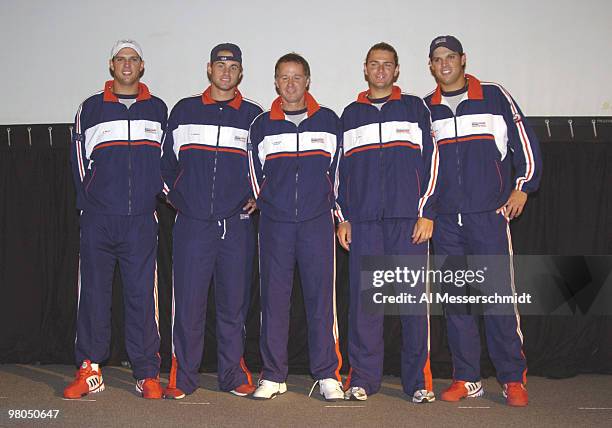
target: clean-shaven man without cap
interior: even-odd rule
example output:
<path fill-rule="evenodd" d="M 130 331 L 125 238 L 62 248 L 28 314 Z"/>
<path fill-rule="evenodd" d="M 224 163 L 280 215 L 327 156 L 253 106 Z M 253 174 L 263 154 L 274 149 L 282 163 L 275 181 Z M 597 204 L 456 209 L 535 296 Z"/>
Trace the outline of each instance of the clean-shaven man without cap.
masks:
<path fill-rule="evenodd" d="M 372 292 L 360 282 L 362 256 L 409 255 L 421 265 L 426 263 L 428 244 L 434 225 L 435 216 L 434 205 L 437 164 L 437 151 L 431 137 L 430 113 L 421 98 L 403 93 L 395 83 L 399 75 L 399 65 L 396 50 L 389 44 L 382 42 L 371 47 L 367 53 L 363 70 L 369 88 L 344 109 L 342 116 L 344 136 L 337 204 L 338 236 L 341 245 L 349 251 L 350 298 L 349 311 L 349 355 L 350 371 L 347 383 L 346 399 L 363 401 L 380 389 L 383 370 L 384 347 L 383 334 L 383 313 L 368 309 L 372 299 Z M 403 390 L 414 402 L 423 403 L 434 401 L 429 360 L 429 324 L 426 304 L 416 304 L 401 315 L 402 331 L 402 353 L 401 374 Z M 425 283 L 420 282 L 410 291 L 419 296 L 425 292 Z"/>
<path fill-rule="evenodd" d="M 299 268 L 307 318 L 310 370 L 313 377 L 319 384 L 320 392 L 326 400 L 335 401 L 343 398 L 339 372 L 341 366 L 335 305 L 335 253 L 334 222 L 332 212 L 334 201 L 334 184 L 338 152 L 341 142 L 339 119 L 333 111 L 320 105 L 308 91 L 310 83 L 310 68 L 308 62 L 299 54 L 291 53 L 281 57 L 275 65 L 275 86 L 280 96 L 272 103 L 271 109 L 258 117 L 250 127 L 249 157 L 253 190 L 261 213 L 259 229 L 262 326 L 260 344 L 263 366 L 258 388 L 252 396 L 258 399 L 269 399 L 287 391 L 288 359 L 287 349 L 289 326 L 290 301 L 296 262 Z"/>

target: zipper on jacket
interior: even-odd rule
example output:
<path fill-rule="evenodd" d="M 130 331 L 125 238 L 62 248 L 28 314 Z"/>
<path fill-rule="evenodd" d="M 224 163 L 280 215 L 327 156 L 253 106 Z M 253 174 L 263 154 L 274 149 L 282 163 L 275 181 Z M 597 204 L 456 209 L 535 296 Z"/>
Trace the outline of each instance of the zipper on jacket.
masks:
<path fill-rule="evenodd" d="M 128 126 L 128 215 L 132 215 L 132 170 L 131 147 L 131 125 L 130 114 L 130 110 L 126 105 L 128 120 L 127 118 Z"/>
<path fill-rule="evenodd" d="M 384 104 L 378 112 L 379 116 L 379 122 L 378 120 L 379 128 L 379 163 L 380 171 L 381 193 L 381 197 L 382 201 L 381 206 L 380 219 L 384 218 L 385 204 L 385 180 L 384 173 L 385 173 L 383 152 L 382 129 L 382 124 L 381 120 L 382 110 L 385 106 Z"/>
<path fill-rule="evenodd" d="M 455 132 L 456 159 L 457 167 L 457 180 L 459 188 L 460 196 L 464 192 L 461 190 L 462 186 L 461 166 L 459 149 L 458 132 L 457 117 L 456 112 L 459 107 L 458 105 L 454 113 L 453 111 L 453 116 Z M 458 207 L 460 211 L 462 207 Z"/>
<path fill-rule="evenodd" d="M 296 142 L 297 146 L 296 155 L 296 162 L 295 185 L 295 211 L 296 221 L 298 221 L 298 188 L 299 166 L 299 128 L 300 127 L 296 126 Z"/>
<path fill-rule="evenodd" d="M 221 105 L 219 108 L 219 122 L 217 131 L 216 148 L 214 157 L 213 174 L 212 181 L 211 198 L 211 202 L 210 215 L 212 216 L 214 212 L 215 187 L 216 179 L 216 174 L 218 155 L 220 138 L 221 124 L 221 120 L 223 108 Z"/>

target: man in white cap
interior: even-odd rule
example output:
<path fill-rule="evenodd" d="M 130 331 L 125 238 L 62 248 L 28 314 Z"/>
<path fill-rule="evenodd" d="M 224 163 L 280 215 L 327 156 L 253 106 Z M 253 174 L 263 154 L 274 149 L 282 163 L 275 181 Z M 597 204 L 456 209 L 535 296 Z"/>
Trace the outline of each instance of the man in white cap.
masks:
<path fill-rule="evenodd" d="M 78 284 L 79 290 L 75 355 L 78 366 L 75 379 L 64 391 L 63 397 L 73 399 L 105 390 L 99 365 L 108 359 L 111 328 L 112 281 L 115 264 L 119 263 L 124 291 L 126 349 L 133 368 L 137 391 L 145 398 L 162 398 L 162 390 L 159 383 L 159 332 L 158 328 L 156 263 L 158 226 L 155 213 L 156 197 L 162 190 L 160 167 L 161 141 L 167 118 L 167 107 L 162 100 L 151 95 L 146 85 L 140 82 L 144 69 L 142 50 L 134 40 L 120 40 L 112 47 L 109 64 L 113 80 L 107 81 L 102 91 L 86 99 L 79 107 L 76 116 L 71 148 L 71 159 L 77 198 L 77 207 L 81 212 L 80 258 Z"/>

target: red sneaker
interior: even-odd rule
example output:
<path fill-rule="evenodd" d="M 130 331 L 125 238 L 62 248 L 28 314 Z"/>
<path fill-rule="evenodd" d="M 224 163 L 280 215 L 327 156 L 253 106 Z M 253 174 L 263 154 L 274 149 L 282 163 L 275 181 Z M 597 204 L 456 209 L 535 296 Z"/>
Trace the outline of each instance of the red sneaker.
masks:
<path fill-rule="evenodd" d="M 155 378 L 148 378 L 136 381 L 136 390 L 141 394 L 143 398 L 150 399 L 162 399 L 163 393 L 159 380 L 159 375 Z"/>
<path fill-rule="evenodd" d="M 77 371 L 73 382 L 64 389 L 63 396 L 69 399 L 78 399 L 90 393 L 95 393 L 103 391 L 105 388 L 100 369 L 94 371 L 91 366 L 91 361 L 85 360 Z"/>
<path fill-rule="evenodd" d="M 440 398 L 444 401 L 452 402 L 456 402 L 462 399 L 467 398 L 473 398 L 480 397 L 484 394 L 484 390 L 480 381 L 476 382 L 469 382 L 457 380 L 454 380 L 450 387 L 443 391 Z"/>
<path fill-rule="evenodd" d="M 528 405 L 528 393 L 523 383 L 519 382 L 511 382 L 503 385 L 503 395 L 506 399 L 506 403 L 511 406 L 518 407 L 523 407 Z"/>
<path fill-rule="evenodd" d="M 163 397 L 167 399 L 176 399 L 176 400 L 184 398 L 186 395 L 181 389 L 174 387 L 168 387 L 163 390 Z"/>
<path fill-rule="evenodd" d="M 234 395 L 242 397 L 250 395 L 257 389 L 254 385 L 246 384 L 242 384 L 230 391 L 230 393 L 234 394 Z"/>

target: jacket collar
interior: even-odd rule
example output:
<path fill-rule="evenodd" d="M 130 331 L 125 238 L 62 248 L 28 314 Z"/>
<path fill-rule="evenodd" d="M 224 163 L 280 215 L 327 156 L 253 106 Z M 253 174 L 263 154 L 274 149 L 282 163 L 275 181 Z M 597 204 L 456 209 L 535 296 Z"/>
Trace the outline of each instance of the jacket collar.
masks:
<path fill-rule="evenodd" d="M 285 120 L 285 114 L 282 108 L 282 99 L 279 95 L 273 102 L 270 111 L 270 120 Z M 307 117 L 310 117 L 316 113 L 320 108 L 320 106 L 313 96 L 307 91 L 305 93 L 305 97 L 307 112 Z"/>
<path fill-rule="evenodd" d="M 234 97 L 227 105 L 237 110 L 240 108 L 243 98 L 239 90 L 236 88 Z M 202 103 L 206 105 L 214 104 L 218 103 L 211 97 L 211 85 L 202 93 Z"/>
<path fill-rule="evenodd" d="M 113 80 L 108 80 L 110 81 L 105 82 L 104 89 L 104 95 L 103 100 L 106 102 L 118 102 L 118 98 L 113 92 Z M 138 83 L 138 93 L 136 101 L 141 101 L 150 99 L 151 95 L 147 86 L 143 83 Z"/>
<path fill-rule="evenodd" d="M 477 100 L 483 100 L 484 98 L 481 84 L 479 80 L 475 77 L 469 74 L 465 74 L 468 84 L 468 92 L 467 90 L 468 99 Z M 441 104 L 442 98 L 442 94 L 441 89 L 439 84 L 431 97 L 431 105 L 437 105 Z"/>
<path fill-rule="evenodd" d="M 369 90 L 359 93 L 357 98 L 357 102 L 367 104 L 372 104 L 369 98 L 370 91 Z M 389 100 L 400 100 L 401 98 L 401 90 L 399 86 L 394 86 L 392 87 L 392 91 L 389 97 Z"/>

